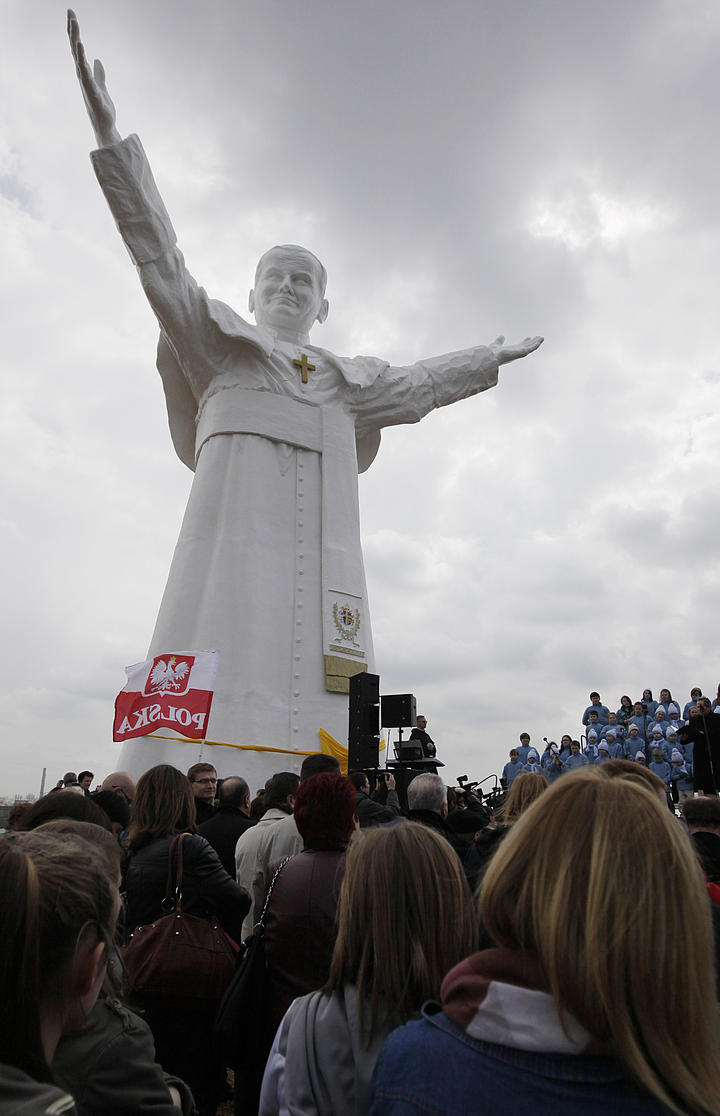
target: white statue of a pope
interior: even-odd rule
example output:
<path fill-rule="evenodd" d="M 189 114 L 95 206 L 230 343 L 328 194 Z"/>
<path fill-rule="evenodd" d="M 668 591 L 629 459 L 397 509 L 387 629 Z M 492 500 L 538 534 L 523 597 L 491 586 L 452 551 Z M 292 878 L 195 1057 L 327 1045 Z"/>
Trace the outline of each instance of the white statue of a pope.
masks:
<path fill-rule="evenodd" d="M 68 29 L 76 68 L 98 144 L 91 161 L 160 327 L 158 357 L 175 451 L 196 473 L 148 655 L 207 648 L 220 651 L 220 664 L 207 738 L 216 744 L 205 753 L 222 776 L 240 771 L 254 788 L 273 770 L 298 767 L 302 753 L 319 750 L 318 730 L 346 741 L 348 677 L 374 665 L 359 525 L 357 474 L 373 463 L 383 426 L 416 422 L 431 411 L 495 386 L 500 365 L 525 356 L 541 345 L 539 336 L 510 347 L 498 341 L 398 368 L 373 357 L 340 358 L 309 343 L 310 328 L 328 316 L 325 269 L 312 253 L 293 244 L 273 247 L 260 259 L 248 304 L 257 324 L 253 326 L 224 304 L 208 298 L 189 273 L 138 137 L 120 138 L 101 63 L 88 67 L 75 14 L 68 12 Z M 158 761 L 184 767 L 197 760 L 198 744 L 147 736 L 125 744 L 120 764 L 136 775 Z"/>

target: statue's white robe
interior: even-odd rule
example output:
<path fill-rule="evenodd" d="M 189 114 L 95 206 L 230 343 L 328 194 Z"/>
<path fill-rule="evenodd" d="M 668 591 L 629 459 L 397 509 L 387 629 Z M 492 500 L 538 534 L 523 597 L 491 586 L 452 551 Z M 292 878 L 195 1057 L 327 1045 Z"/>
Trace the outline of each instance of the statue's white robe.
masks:
<path fill-rule="evenodd" d="M 220 663 L 207 740 L 304 752 L 319 750 L 318 729 L 324 729 L 344 744 L 347 736 L 347 696 L 326 690 L 325 655 L 375 669 L 360 538 L 357 473 L 373 462 L 383 426 L 416 422 L 431 410 L 495 386 L 499 370 L 494 354 L 484 346 L 396 369 L 375 357 L 341 358 L 310 345 L 299 349 L 246 322 L 226 305 L 209 299 L 189 274 L 139 140 L 135 137 L 92 153 L 96 173 L 162 330 L 157 362 L 165 387 L 172 437 L 179 456 L 196 473 L 148 656 L 168 651 L 219 650 Z M 272 770 L 298 768 L 300 757 L 213 747 L 204 752 L 221 774 L 243 773 L 254 790 Z M 189 766 L 198 756 L 198 745 L 142 737 L 125 744 L 120 764 L 136 774 L 159 761 Z M 293 361 L 303 351 L 314 366 L 305 385 Z"/>

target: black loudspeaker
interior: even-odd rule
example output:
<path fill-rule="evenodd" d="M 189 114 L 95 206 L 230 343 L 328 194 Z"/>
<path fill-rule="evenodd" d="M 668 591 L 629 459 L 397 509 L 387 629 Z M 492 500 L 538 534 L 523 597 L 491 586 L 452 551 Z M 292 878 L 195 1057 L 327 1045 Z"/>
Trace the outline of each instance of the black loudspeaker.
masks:
<path fill-rule="evenodd" d="M 377 767 L 379 760 L 379 675 L 362 672 L 349 678 L 348 771 Z"/>
<path fill-rule="evenodd" d="M 381 699 L 381 727 L 393 727 L 393 728 L 410 726 L 415 727 L 416 719 L 416 697 L 411 694 L 400 694 L 396 695 L 384 695 Z"/>

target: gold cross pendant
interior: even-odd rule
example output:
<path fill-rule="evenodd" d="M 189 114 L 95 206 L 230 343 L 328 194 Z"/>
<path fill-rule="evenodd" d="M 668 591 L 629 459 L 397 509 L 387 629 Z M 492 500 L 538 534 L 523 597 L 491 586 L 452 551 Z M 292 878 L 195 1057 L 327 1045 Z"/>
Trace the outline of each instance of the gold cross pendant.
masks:
<path fill-rule="evenodd" d="M 303 352 L 300 357 L 293 360 L 293 364 L 301 369 L 301 383 L 308 383 L 308 371 L 314 371 L 316 366 L 308 362 L 307 355 Z"/>

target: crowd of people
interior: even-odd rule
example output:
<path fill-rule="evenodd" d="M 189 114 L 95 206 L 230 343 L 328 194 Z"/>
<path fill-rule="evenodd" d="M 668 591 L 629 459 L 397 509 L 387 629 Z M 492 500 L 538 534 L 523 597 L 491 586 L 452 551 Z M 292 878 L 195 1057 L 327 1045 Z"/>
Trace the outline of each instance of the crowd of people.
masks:
<path fill-rule="evenodd" d="M 714 744 L 720 744 L 720 718 L 715 722 L 711 715 L 720 713 L 720 685 L 713 700 L 703 696 L 701 688 L 693 687 L 685 704 L 674 700 L 669 689 L 661 688 L 657 702 L 649 688 L 643 691 L 642 699 L 634 702 L 624 694 L 616 711 L 603 704 L 597 691 L 590 692 L 590 702 L 582 716 L 582 728 L 577 738 L 565 733 L 558 742 L 545 739 L 542 751 L 533 747 L 529 733 L 521 732 L 519 745 L 511 749 L 502 774 L 502 785 L 509 789 L 520 773 L 542 774 L 551 784 L 564 774 L 577 768 L 603 764 L 613 759 L 621 758 L 646 766 L 662 779 L 675 802 L 685 800 L 696 789 L 717 793 L 720 789 L 720 769 L 716 774 L 713 762 Z"/>
<path fill-rule="evenodd" d="M 0 928 L 5 946 L 0 967 L 5 1004 L 13 1004 L 13 1024 L 0 1037 L 0 1113 L 211 1115 L 232 1096 L 228 1066 L 232 1068 L 236 1116 L 279 1114 L 517 1112 L 720 1112 L 720 1036 L 714 962 L 720 943 L 720 798 L 691 796 L 681 803 L 684 821 L 667 809 L 666 782 L 646 765 L 617 758 L 585 765 L 551 787 L 537 758 L 513 775 L 502 810 L 493 814 L 471 790 L 446 787 L 438 774 L 418 773 L 401 798 L 389 771 L 340 773 L 337 759 L 321 753 L 306 756 L 299 774 L 278 771 L 255 796 L 240 775 L 220 781 L 210 762 L 198 762 L 185 773 L 165 764 L 149 769 L 136 784 L 126 772 L 113 772 L 93 792 L 73 778 L 14 816 L 12 829 L 0 838 Z M 208 926 L 228 966 L 223 982 L 143 980 L 136 947 L 165 916 Z M 219 1001 L 257 921 L 263 924 L 266 983 L 262 1004 L 251 1020 L 253 1041 L 228 1052 L 214 1030 Z M 682 973 L 682 995 L 668 995 Z"/>

